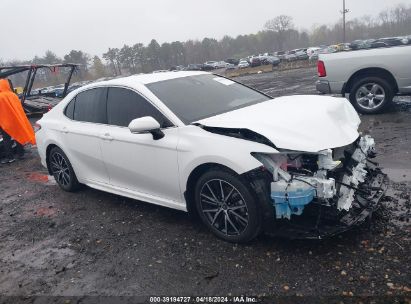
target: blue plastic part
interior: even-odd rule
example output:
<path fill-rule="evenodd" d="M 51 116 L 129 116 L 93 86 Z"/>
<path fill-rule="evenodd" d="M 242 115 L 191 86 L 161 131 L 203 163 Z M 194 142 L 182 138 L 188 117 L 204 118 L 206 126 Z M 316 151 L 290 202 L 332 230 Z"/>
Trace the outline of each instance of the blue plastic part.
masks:
<path fill-rule="evenodd" d="M 314 187 L 309 189 L 299 189 L 295 191 L 285 192 L 271 192 L 271 198 L 274 202 L 274 204 L 276 211 L 276 216 L 278 219 L 285 218 L 291 219 L 291 215 L 301 215 L 303 211 L 305 206 L 311 202 L 314 199 L 315 191 Z"/>

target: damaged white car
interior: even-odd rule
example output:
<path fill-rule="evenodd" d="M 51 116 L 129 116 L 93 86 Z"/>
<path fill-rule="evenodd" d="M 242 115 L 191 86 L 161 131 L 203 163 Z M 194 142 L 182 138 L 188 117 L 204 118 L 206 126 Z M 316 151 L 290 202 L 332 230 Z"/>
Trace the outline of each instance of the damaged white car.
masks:
<path fill-rule="evenodd" d="M 228 241 L 245 242 L 254 238 L 262 231 L 298 238 L 320 238 L 343 231 L 361 222 L 371 214 L 384 194 L 386 177 L 370 159 L 375 155 L 373 138 L 367 136 L 361 137 L 358 131 L 360 120 L 354 109 L 345 99 L 320 96 L 292 96 L 273 99 L 269 96 L 226 78 L 203 72 L 172 72 L 158 74 L 140 75 L 91 84 L 71 93 L 38 122 L 36 135 L 38 150 L 43 164 L 55 178 L 60 187 L 67 191 L 74 191 L 82 184 L 104 191 L 196 214 L 215 235 Z"/>

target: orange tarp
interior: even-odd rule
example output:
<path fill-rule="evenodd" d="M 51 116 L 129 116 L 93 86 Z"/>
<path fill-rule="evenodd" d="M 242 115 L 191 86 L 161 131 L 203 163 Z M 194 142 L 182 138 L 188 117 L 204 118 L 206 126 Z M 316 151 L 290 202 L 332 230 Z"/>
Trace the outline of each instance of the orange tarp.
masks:
<path fill-rule="evenodd" d="M 9 83 L 7 79 L 0 79 L 0 127 L 16 141 L 23 145 L 28 143 L 35 144 L 35 137 L 33 129 L 24 111 L 21 103 L 17 95 L 13 93 L 10 87 Z"/>

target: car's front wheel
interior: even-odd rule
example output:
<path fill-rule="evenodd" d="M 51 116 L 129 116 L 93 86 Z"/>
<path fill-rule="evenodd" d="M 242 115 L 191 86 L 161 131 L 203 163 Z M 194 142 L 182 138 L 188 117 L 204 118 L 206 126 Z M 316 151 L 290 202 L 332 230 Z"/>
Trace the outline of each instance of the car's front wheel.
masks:
<path fill-rule="evenodd" d="M 49 166 L 50 170 L 54 177 L 57 183 L 62 189 L 66 191 L 71 192 L 78 190 L 80 186 L 74 171 L 71 164 L 66 155 L 59 147 L 53 147 L 50 152 L 48 158 Z"/>
<path fill-rule="evenodd" d="M 243 182 L 239 176 L 231 172 L 217 168 L 207 172 L 200 177 L 195 188 L 195 201 L 197 210 L 204 224 L 218 237 L 231 242 L 246 242 L 251 240 L 257 236 L 261 230 L 261 217 L 257 207 L 257 203 L 254 197 L 248 188 Z"/>

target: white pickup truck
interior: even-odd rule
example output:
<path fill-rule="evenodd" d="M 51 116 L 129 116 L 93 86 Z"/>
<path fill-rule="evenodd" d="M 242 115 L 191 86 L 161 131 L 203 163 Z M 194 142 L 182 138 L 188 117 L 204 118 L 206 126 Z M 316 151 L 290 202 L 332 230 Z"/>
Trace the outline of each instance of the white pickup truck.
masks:
<path fill-rule="evenodd" d="M 341 94 L 344 96 L 349 93 L 349 99 L 358 112 L 365 114 L 371 114 L 381 112 L 391 104 L 395 95 L 411 95 L 411 45 L 373 49 L 353 51 L 329 54 L 320 54 L 318 64 L 318 73 L 319 79 L 316 84 L 317 90 L 325 94 Z"/>

